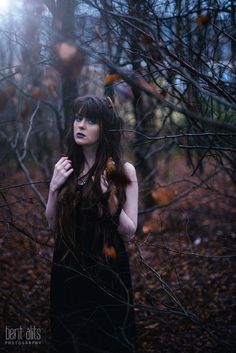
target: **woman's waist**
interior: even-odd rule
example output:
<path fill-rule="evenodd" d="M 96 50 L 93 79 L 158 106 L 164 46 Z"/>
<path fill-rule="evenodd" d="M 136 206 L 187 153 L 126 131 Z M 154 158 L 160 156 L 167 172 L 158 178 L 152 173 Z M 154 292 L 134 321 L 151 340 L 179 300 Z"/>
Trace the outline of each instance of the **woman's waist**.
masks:
<path fill-rule="evenodd" d="M 113 237 L 108 238 L 100 237 L 100 239 L 92 237 L 91 234 L 83 239 L 79 239 L 69 246 L 65 246 L 64 242 L 61 242 L 55 245 L 53 253 L 53 262 L 64 264 L 79 263 L 81 259 L 86 260 L 87 263 L 96 263 L 103 262 L 104 258 L 107 260 L 117 260 L 121 258 L 126 257 L 127 255 L 124 243 L 121 237 L 115 236 L 113 233 Z"/>

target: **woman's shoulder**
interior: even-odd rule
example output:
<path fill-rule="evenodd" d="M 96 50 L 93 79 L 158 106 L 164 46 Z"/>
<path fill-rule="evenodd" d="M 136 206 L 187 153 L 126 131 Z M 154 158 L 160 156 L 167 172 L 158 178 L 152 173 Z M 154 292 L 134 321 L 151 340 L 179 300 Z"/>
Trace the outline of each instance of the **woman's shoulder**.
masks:
<path fill-rule="evenodd" d="M 122 159 L 121 161 L 121 165 L 124 167 L 129 169 L 130 167 L 131 169 L 134 168 L 135 169 L 134 165 L 129 161 L 126 159 Z"/>
<path fill-rule="evenodd" d="M 131 162 L 127 161 L 125 161 L 124 160 L 123 165 L 124 170 L 128 176 L 136 176 L 136 170 L 134 166 Z"/>

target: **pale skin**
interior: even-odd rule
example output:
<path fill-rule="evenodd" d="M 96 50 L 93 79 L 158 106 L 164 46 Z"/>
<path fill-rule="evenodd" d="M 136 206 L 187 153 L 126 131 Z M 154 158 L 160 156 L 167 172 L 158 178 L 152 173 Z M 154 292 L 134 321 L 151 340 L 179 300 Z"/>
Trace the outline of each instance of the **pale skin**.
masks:
<path fill-rule="evenodd" d="M 137 227 L 138 203 L 138 185 L 136 173 L 134 166 L 127 161 L 124 165 L 125 171 L 131 183 L 125 188 L 126 197 L 126 201 L 121 211 L 119 219 L 118 230 L 124 241 L 129 241 L 134 238 Z M 94 163 L 100 132 L 100 126 L 94 121 L 80 116 L 74 123 L 74 134 L 75 142 L 82 146 L 85 159 L 85 166 L 81 176 L 87 173 Z M 60 189 L 73 171 L 72 161 L 66 156 L 59 159 L 55 166 L 52 178 L 50 183 L 49 194 L 46 209 L 46 216 L 49 226 L 49 228 L 53 230 L 55 226 L 56 210 L 57 197 Z M 107 192 L 108 184 L 106 177 L 106 172 L 105 170 L 101 178 L 101 184 L 102 192 Z M 83 137 L 79 137 L 78 133 L 84 133 Z M 117 199 L 115 195 L 114 202 L 117 203 Z"/>

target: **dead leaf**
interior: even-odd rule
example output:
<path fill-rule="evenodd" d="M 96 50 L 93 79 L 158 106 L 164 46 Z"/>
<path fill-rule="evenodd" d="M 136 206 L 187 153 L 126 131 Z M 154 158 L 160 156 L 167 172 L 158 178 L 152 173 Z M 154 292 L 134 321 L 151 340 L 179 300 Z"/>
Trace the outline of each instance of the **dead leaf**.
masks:
<path fill-rule="evenodd" d="M 30 85 L 27 85 L 27 88 L 30 93 L 31 94 L 33 98 L 38 99 L 44 99 L 46 98 L 46 94 L 45 93 L 40 87 L 32 85 L 28 84 Z"/>
<path fill-rule="evenodd" d="M 145 79 L 140 79 L 138 82 L 140 86 L 148 90 L 148 91 L 152 91 L 151 92 L 156 94 L 157 93 L 156 86 L 154 83 L 149 83 L 144 80 Z"/>
<path fill-rule="evenodd" d="M 153 198 L 156 202 L 156 203 L 160 205 L 164 205 L 167 204 L 173 200 L 174 196 L 173 192 L 163 188 L 158 188 L 155 190 L 151 192 Z"/>
<path fill-rule="evenodd" d="M 114 247 L 115 246 L 110 246 L 106 244 L 104 244 L 103 248 L 103 252 L 105 256 L 110 257 L 114 259 L 118 258 L 117 257 L 117 253 Z"/>
<path fill-rule="evenodd" d="M 158 230 L 157 220 L 153 219 L 154 218 L 150 218 L 143 224 L 142 231 L 145 234 L 147 234 L 151 232 L 157 232 Z"/>
<path fill-rule="evenodd" d="M 198 25 L 200 26 L 204 26 L 209 24 L 210 22 L 210 17 L 207 15 L 200 15 L 197 20 Z"/>
<path fill-rule="evenodd" d="M 118 74 L 109 74 L 105 76 L 104 80 L 105 84 L 110 84 L 121 79 L 120 75 Z"/>
<path fill-rule="evenodd" d="M 131 182 L 127 175 L 126 174 L 123 167 L 119 172 L 117 169 L 114 160 L 111 158 L 113 157 L 109 157 L 107 161 L 106 166 L 107 178 L 114 183 L 117 187 L 119 186 L 123 186 L 123 187 L 127 186 Z"/>
<path fill-rule="evenodd" d="M 115 172 L 116 168 L 116 166 L 114 160 L 113 161 L 112 157 L 109 157 L 106 164 L 106 170 L 109 178 L 110 174 L 111 174 Z"/>

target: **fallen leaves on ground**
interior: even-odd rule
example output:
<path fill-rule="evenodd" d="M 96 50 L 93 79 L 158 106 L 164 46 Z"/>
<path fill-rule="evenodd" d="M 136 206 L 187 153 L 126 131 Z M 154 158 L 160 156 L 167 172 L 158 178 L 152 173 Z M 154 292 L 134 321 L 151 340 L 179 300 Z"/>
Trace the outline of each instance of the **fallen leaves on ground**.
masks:
<path fill-rule="evenodd" d="M 134 292 L 137 329 L 138 353 L 174 352 L 189 353 L 208 353 L 233 352 L 235 341 L 236 285 L 235 262 L 236 251 L 235 242 L 236 235 L 235 224 L 236 215 L 235 194 L 235 186 L 225 174 L 220 173 L 197 187 L 199 180 L 195 177 L 189 177 L 191 171 L 185 164 L 184 157 L 178 156 L 171 161 L 171 168 L 161 160 L 157 179 L 159 187 L 153 195 L 159 208 L 146 218 L 141 230 L 137 232 L 136 241 L 128 246 Z M 7 174 L 1 171 L 2 179 L 2 219 L 1 245 L 2 249 L 1 284 L 1 307 L 3 314 L 3 325 L 14 326 L 33 324 L 42 329 L 42 347 L 34 347 L 31 352 L 47 352 L 50 334 L 49 325 L 49 305 L 51 261 L 54 241 L 51 233 L 47 228 L 44 210 L 29 185 L 22 186 L 26 181 L 23 173 L 13 166 L 7 168 Z M 42 181 L 43 177 L 34 165 L 28 166 L 34 181 Z M 47 199 L 47 185 L 43 184 L 36 184 L 43 196 Z M 18 347 L 11 347 L 11 353 L 20 351 Z M 206 175 L 212 172 L 210 167 L 205 170 Z M 13 187 L 6 190 L 7 185 Z M 185 193 L 191 187 L 191 192 Z M 170 205 L 165 207 L 170 200 Z"/>

